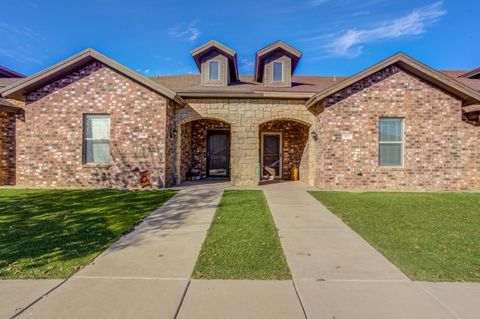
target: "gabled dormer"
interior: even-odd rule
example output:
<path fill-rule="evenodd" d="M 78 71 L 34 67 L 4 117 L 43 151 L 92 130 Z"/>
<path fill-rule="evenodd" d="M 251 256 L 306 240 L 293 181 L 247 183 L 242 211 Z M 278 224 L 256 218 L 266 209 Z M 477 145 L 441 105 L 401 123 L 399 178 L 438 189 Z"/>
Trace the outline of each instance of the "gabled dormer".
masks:
<path fill-rule="evenodd" d="M 215 40 L 212 40 L 191 51 L 192 56 L 201 74 L 201 86 L 213 86 L 220 87 L 227 86 L 231 83 L 238 81 L 238 72 L 236 52 Z"/>
<path fill-rule="evenodd" d="M 302 52 L 285 43 L 282 41 L 278 41 L 256 52 L 254 81 L 261 82 L 266 86 L 279 87 L 290 87 L 292 84 L 292 76 L 298 62 L 302 56 Z"/>

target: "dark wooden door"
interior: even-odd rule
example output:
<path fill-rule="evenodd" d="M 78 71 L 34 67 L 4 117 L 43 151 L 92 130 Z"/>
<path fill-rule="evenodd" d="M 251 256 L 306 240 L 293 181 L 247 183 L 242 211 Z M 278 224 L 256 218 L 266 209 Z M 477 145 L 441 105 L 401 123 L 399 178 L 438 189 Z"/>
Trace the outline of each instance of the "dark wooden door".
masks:
<path fill-rule="evenodd" d="M 276 178 L 281 177 L 282 173 L 282 156 L 281 133 L 263 133 L 262 150 L 262 163 L 263 171 L 262 176 L 265 178 Z"/>
<path fill-rule="evenodd" d="M 229 177 L 229 132 L 221 131 L 209 131 L 207 135 L 207 177 Z"/>

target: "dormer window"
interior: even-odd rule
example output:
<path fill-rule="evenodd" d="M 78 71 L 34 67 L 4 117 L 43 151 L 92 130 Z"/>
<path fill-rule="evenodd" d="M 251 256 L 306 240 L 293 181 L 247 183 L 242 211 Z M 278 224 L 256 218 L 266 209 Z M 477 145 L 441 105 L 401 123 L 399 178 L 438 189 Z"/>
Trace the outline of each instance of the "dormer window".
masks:
<path fill-rule="evenodd" d="M 192 55 L 200 72 L 201 84 L 202 86 L 223 87 L 230 85 L 232 83 L 237 82 L 239 78 L 238 72 L 236 52 L 215 40 L 212 40 L 191 51 Z"/>
<path fill-rule="evenodd" d="M 219 74 L 219 61 L 209 61 L 209 80 L 212 81 L 218 81 L 220 77 Z"/>
<path fill-rule="evenodd" d="M 281 62 L 274 62 L 273 65 L 273 81 L 278 82 L 282 82 L 283 80 L 283 63 Z"/>
<path fill-rule="evenodd" d="M 301 57 L 302 53 L 298 50 L 281 41 L 278 41 L 256 52 L 254 79 L 255 82 L 263 83 L 264 86 L 269 87 L 292 87 L 292 76 Z"/>

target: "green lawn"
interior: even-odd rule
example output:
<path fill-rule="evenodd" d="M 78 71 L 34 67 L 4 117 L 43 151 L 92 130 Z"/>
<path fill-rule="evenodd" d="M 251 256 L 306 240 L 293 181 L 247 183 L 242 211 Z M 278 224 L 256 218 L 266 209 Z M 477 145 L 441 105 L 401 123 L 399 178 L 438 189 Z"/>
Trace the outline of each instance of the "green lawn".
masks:
<path fill-rule="evenodd" d="M 251 190 L 253 191 L 225 191 L 215 215 L 193 272 L 193 278 L 202 279 L 248 279 L 271 280 L 291 279 L 290 273 L 267 202 L 262 191 Z"/>
<path fill-rule="evenodd" d="M 49 190 L 3 189 L 0 192 L 0 279 L 37 278 L 66 278 L 85 265 L 127 231 L 131 230 L 133 226 L 175 194 L 173 190 L 131 192 L 116 190 Z"/>
<path fill-rule="evenodd" d="M 396 265 L 413 280 L 442 281 L 469 281 L 480 282 L 480 193 L 379 193 L 375 192 L 359 193 L 337 192 L 311 192 L 312 195 L 320 201 Z"/>

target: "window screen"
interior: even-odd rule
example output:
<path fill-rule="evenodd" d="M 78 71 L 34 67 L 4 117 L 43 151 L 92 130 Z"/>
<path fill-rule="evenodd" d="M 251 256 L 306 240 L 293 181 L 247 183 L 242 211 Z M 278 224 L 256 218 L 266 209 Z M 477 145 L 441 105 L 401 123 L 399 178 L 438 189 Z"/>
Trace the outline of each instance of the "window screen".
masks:
<path fill-rule="evenodd" d="M 210 61 L 209 64 L 209 80 L 213 80 L 215 81 L 219 80 L 219 62 L 217 61 Z"/>
<path fill-rule="evenodd" d="M 110 155 L 110 115 L 84 115 L 84 163 L 108 164 Z"/>
<path fill-rule="evenodd" d="M 379 129 L 380 127 L 379 138 L 379 166 L 403 166 L 403 119 L 395 118 L 380 118 Z"/>
<path fill-rule="evenodd" d="M 283 63 L 279 62 L 274 62 L 273 65 L 273 81 L 283 81 Z"/>

